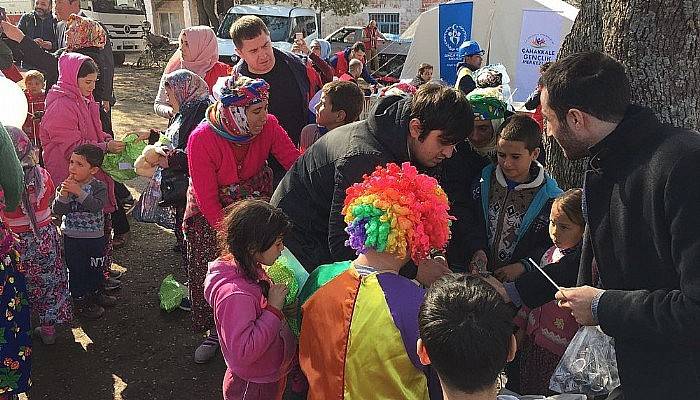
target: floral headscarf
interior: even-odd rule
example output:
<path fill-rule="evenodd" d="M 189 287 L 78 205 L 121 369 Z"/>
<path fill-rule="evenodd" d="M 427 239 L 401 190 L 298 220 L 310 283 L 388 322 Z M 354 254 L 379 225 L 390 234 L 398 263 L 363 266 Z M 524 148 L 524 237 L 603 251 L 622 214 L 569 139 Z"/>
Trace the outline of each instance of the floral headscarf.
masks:
<path fill-rule="evenodd" d="M 66 45 L 67 51 L 73 51 L 84 48 L 93 47 L 103 48 L 106 44 L 106 32 L 99 23 L 94 20 L 80 16 L 75 14 L 71 14 L 66 21 Z"/>
<path fill-rule="evenodd" d="M 35 213 L 30 201 L 28 188 L 34 186 L 34 195 L 38 199 L 43 197 L 45 189 L 40 171 L 37 165 L 37 157 L 36 148 L 27 135 L 21 129 L 7 125 L 6 129 L 12 141 L 18 158 L 24 170 L 24 184 L 25 188 L 21 196 L 21 205 L 23 212 L 29 217 L 31 229 L 36 235 L 38 225 Z"/>
<path fill-rule="evenodd" d="M 221 90 L 220 99 L 207 110 L 207 121 L 217 134 L 232 142 L 241 144 L 250 142 L 255 136 L 250 130 L 245 112 L 246 107 L 267 101 L 269 97 L 269 84 L 261 79 L 253 79 L 246 77 L 230 77 Z"/>
<path fill-rule="evenodd" d="M 191 71 L 184 69 L 178 69 L 173 72 L 166 74 L 164 78 L 166 83 L 173 91 L 177 101 L 180 106 L 181 113 L 192 105 L 209 98 L 209 88 L 205 81 L 199 76 Z"/>

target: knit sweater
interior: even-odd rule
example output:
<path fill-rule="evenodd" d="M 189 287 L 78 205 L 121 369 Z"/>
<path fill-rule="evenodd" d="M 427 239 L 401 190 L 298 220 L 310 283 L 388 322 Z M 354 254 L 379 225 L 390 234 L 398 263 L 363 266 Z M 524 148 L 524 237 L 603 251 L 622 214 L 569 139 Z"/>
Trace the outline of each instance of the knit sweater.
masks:
<path fill-rule="evenodd" d="M 206 121 L 202 122 L 190 135 L 187 146 L 188 152 L 188 161 L 191 179 L 197 204 L 201 212 L 211 226 L 216 227 L 223 216 L 221 203 L 218 196 L 219 187 L 235 184 L 251 178 L 260 172 L 271 154 L 287 171 L 300 155 L 300 153 L 274 115 L 268 114 L 267 121 L 261 132 L 250 142 L 245 158 L 242 162 L 236 159 L 235 144 L 228 141 L 214 132 Z"/>
<path fill-rule="evenodd" d="M 58 191 L 52 206 L 53 213 L 63 216 L 62 221 L 61 228 L 63 235 L 73 238 L 99 238 L 104 236 L 104 217 L 103 208 L 107 198 L 107 186 L 102 182 L 94 178 L 91 181 L 83 185 L 81 194 L 77 196 L 73 194 L 66 196 L 61 196 Z"/>

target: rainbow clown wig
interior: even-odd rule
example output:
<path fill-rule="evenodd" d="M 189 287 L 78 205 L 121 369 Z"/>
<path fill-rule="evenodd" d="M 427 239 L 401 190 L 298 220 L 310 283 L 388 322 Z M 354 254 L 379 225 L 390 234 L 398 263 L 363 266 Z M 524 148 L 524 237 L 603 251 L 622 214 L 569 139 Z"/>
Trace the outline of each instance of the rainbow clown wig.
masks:
<path fill-rule="evenodd" d="M 391 253 L 402 259 L 409 255 L 416 264 L 429 256 L 431 249 L 443 250 L 449 238 L 449 223 L 452 218 L 448 213 L 449 207 L 447 196 L 434 178 L 418 173 L 417 169 L 408 163 L 404 163 L 400 166 L 390 162 L 386 167 L 379 167 L 370 175 L 365 175 L 362 182 L 354 184 L 346 190 L 346 196 L 342 213 L 347 224 L 346 232 L 350 235 L 346 245 L 354 249 L 359 254 L 372 250 Z"/>

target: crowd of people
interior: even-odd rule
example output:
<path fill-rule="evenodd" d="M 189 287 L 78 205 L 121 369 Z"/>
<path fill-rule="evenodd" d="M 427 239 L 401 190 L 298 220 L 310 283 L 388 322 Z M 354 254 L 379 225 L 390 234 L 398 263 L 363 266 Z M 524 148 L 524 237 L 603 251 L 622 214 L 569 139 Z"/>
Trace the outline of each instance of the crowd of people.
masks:
<path fill-rule="evenodd" d="M 433 80 L 433 65 L 420 64 L 416 78 L 379 90 L 379 100 L 361 121 L 365 96 L 357 81 L 376 84 L 369 70 L 380 35 L 372 23 L 365 29 L 368 39 L 332 55 L 328 41 L 296 42 L 291 53 L 273 47 L 267 26 L 256 16 L 240 17 L 229 32 L 240 60 L 234 67 L 219 62 L 215 32 L 205 25 L 182 29 L 178 49 L 165 67 L 153 105 L 156 114 L 169 120 L 166 130 L 142 132 L 136 140 L 148 142 L 133 168 L 160 189 L 161 197 L 150 206 L 169 211 L 190 292 L 180 306 L 191 313 L 194 330 L 207 335 L 195 352 L 194 362 L 205 364 L 221 353 L 227 366 L 222 388 L 224 399 L 510 399 L 517 395 L 551 395 L 550 379 L 580 326 L 597 326 L 614 339 L 621 385 L 607 394 L 610 399 L 691 398 L 699 389 L 700 276 L 697 268 L 700 191 L 692 186 L 700 150 L 698 133 L 661 124 L 650 109 L 631 104 L 631 89 L 623 65 L 599 51 L 575 54 L 543 67 L 540 82 L 527 105 L 535 114 L 515 110 L 504 93 L 498 73 L 482 66 L 484 52 L 474 40 L 461 45 L 456 85 Z M 122 284 L 111 267 L 112 247 L 127 245 L 129 226 L 123 209 L 129 200 L 119 179 L 104 171 L 105 158 L 124 153 L 128 143 L 116 139 L 111 122 L 114 68 L 108 36 L 101 24 L 81 15 L 78 0 L 56 0 L 55 9 L 61 28 L 54 39 L 38 39 L 5 21 L 0 23 L 15 56 L 33 69 L 21 76 L 31 109 L 23 127 L 0 126 L 0 261 L 0 304 L 7 318 L 0 322 L 1 399 L 10 399 L 30 388 L 31 336 L 45 345 L 56 343 L 56 329 L 76 317 L 86 321 L 101 318 L 120 301 L 111 291 Z M 583 187 L 562 191 L 543 162 L 543 134 L 553 136 L 569 159 L 591 158 Z M 305 270 L 282 283 L 271 270 L 286 247 Z M 31 30 L 40 33 L 46 4 L 40 0 Z M 39 316 L 40 326 L 30 329 L 30 310 Z"/>

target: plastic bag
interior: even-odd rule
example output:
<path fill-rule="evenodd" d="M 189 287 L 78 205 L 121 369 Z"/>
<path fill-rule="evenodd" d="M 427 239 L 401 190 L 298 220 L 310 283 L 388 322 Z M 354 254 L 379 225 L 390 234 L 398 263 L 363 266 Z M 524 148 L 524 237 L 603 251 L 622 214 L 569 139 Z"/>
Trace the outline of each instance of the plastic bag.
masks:
<path fill-rule="evenodd" d="M 571 341 L 553 375 L 550 380 L 550 389 L 560 393 L 579 393 L 594 396 L 604 395 L 608 394 L 620 384 L 614 347 L 614 340 L 602 332 L 599 327 L 583 326 L 578 331 Z"/>
<path fill-rule="evenodd" d="M 278 284 L 283 283 L 287 285 L 288 291 L 285 301 L 285 307 L 294 304 L 298 298 L 299 292 L 308 278 L 309 274 L 300 264 L 296 258 L 286 247 L 272 266 L 267 267 L 266 271 L 273 283 Z M 291 331 L 299 337 L 300 329 L 298 316 L 288 316 L 287 321 Z M 294 307 L 296 311 L 299 307 Z"/>
<path fill-rule="evenodd" d="M 146 145 L 146 142 L 138 139 L 138 135 L 134 134 L 128 134 L 123 140 L 126 146 L 124 150 L 120 153 L 115 154 L 109 153 L 105 154 L 102 169 L 116 181 L 123 182 L 134 178 L 137 176 L 134 170 L 134 162 L 141 154 Z"/>
<path fill-rule="evenodd" d="M 159 291 L 160 307 L 166 311 L 169 312 L 179 307 L 183 298 L 187 296 L 187 288 L 175 280 L 172 274 L 166 276 L 161 284 Z"/>
<path fill-rule="evenodd" d="M 162 168 L 158 167 L 153 177 L 140 197 L 134 205 L 132 215 L 135 220 L 139 222 L 151 223 L 155 223 L 167 229 L 174 229 L 175 223 L 174 213 L 171 207 L 160 207 L 158 204 L 161 198 L 161 192 L 160 185 Z"/>

